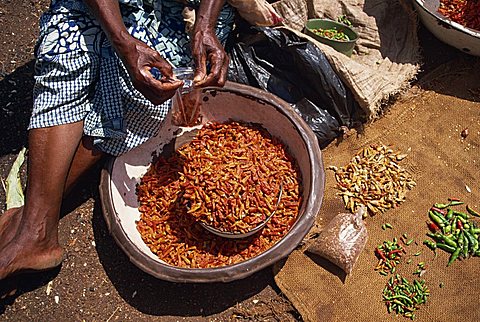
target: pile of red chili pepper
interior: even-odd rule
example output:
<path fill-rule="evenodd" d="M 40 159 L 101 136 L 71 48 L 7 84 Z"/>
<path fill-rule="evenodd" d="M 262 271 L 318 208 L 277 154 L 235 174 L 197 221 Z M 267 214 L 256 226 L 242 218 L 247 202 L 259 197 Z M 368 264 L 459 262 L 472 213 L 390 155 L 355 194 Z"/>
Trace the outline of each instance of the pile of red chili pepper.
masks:
<path fill-rule="evenodd" d="M 287 194 L 286 198 L 282 198 L 284 208 L 292 208 L 292 214 L 296 210 L 298 205 L 297 200 L 289 199 L 288 194 L 299 196 L 297 174 L 292 161 L 281 142 L 274 138 L 263 129 L 248 127 L 236 122 L 226 124 L 209 124 L 202 129 L 191 143 L 179 149 L 178 153 L 188 161 L 184 163 L 181 177 L 184 201 L 189 209 L 189 213 L 199 220 L 221 231 L 227 232 L 242 233 L 248 232 L 264 221 L 276 208 L 281 183 L 285 182 Z M 294 220 L 293 216 L 288 220 Z"/>
<path fill-rule="evenodd" d="M 375 254 L 379 261 L 375 269 L 382 275 L 386 275 L 389 273 L 395 273 L 396 267 L 399 262 L 401 257 L 406 253 L 405 249 L 398 243 L 397 238 L 394 238 L 393 241 L 385 241 L 380 245 L 375 248 Z"/>
<path fill-rule="evenodd" d="M 388 313 L 394 313 L 402 315 L 413 320 L 415 319 L 415 311 L 418 309 L 419 305 L 426 303 L 427 298 L 430 294 L 430 292 L 426 285 L 424 280 L 415 280 L 411 283 L 406 278 L 402 277 L 398 274 L 391 276 L 386 285 L 383 291 L 383 300 L 386 304 Z"/>
<path fill-rule="evenodd" d="M 234 123 L 222 124 L 213 123 L 203 127 L 194 143 L 183 146 L 180 151 L 176 151 L 168 158 L 160 157 L 153 163 L 136 188 L 139 202 L 140 219 L 136 224 L 143 240 L 153 253 L 166 263 L 177 267 L 200 268 L 218 267 L 237 263 L 254 257 L 266 251 L 286 235 L 296 219 L 301 202 L 300 181 L 300 173 L 293 160 L 285 151 L 285 147 L 267 135 L 266 131 L 258 129 L 264 136 L 250 136 L 250 130 L 242 134 L 247 136 L 244 140 L 228 133 L 241 125 Z M 223 149 L 216 149 L 215 153 L 224 153 L 233 148 L 231 140 L 237 140 L 246 144 L 253 150 L 263 144 L 259 140 L 270 140 L 278 149 L 278 158 L 293 163 L 287 169 L 276 169 L 277 181 L 272 179 L 265 184 L 273 184 L 281 180 L 283 184 L 283 194 L 275 214 L 261 232 L 247 238 L 236 240 L 222 238 L 209 233 L 199 224 L 196 217 L 188 213 L 190 197 L 184 199 L 184 194 L 202 194 L 193 187 L 203 187 L 205 193 L 210 185 L 212 189 L 228 188 L 223 178 L 216 178 L 217 181 L 205 182 L 212 179 L 204 167 L 198 167 L 198 162 L 204 162 L 196 155 L 202 148 L 214 154 L 214 150 L 209 150 L 214 141 L 219 139 L 217 130 L 224 134 L 226 139 L 222 141 Z M 261 176 L 255 176 L 253 172 L 243 184 L 244 176 L 229 177 L 231 188 L 225 196 L 215 196 L 226 200 L 215 200 L 215 205 L 221 205 L 229 200 L 228 196 L 236 196 L 233 189 L 247 191 L 252 187 L 262 187 L 260 180 Z M 264 186 L 265 191 L 275 193 L 276 186 Z M 256 156 L 261 160 L 266 161 L 264 154 Z M 242 166 L 246 161 L 239 158 L 238 163 Z M 204 173 L 198 173 L 193 169 L 203 169 Z M 188 191 L 184 191 L 184 187 L 191 187 Z M 242 203 L 241 197 L 235 202 Z M 208 158 L 203 151 L 206 162 Z M 243 149 L 248 147 L 237 146 Z M 211 169 L 212 173 L 218 170 Z M 271 158 L 268 162 L 273 162 Z M 242 125 L 249 128 L 253 127 Z"/>
<path fill-rule="evenodd" d="M 465 212 L 454 210 L 453 207 L 465 204 L 456 198 L 450 198 L 449 203 L 443 204 L 438 203 L 431 207 L 428 214 L 431 221 L 427 221 L 427 226 L 431 232 L 426 234 L 434 240 L 426 240 L 422 243 L 434 251 L 438 248 L 443 250 L 451 254 L 447 266 L 451 265 L 456 259 L 465 259 L 474 256 L 480 256 L 480 243 L 479 239 L 480 235 L 480 228 L 477 228 L 475 222 L 470 218 L 475 217 L 480 217 L 480 214 L 467 205 Z"/>
<path fill-rule="evenodd" d="M 438 9 L 438 12 L 445 16 L 445 17 L 466 27 L 480 31 L 480 1 L 476 0 L 440 0 L 440 5 Z"/>

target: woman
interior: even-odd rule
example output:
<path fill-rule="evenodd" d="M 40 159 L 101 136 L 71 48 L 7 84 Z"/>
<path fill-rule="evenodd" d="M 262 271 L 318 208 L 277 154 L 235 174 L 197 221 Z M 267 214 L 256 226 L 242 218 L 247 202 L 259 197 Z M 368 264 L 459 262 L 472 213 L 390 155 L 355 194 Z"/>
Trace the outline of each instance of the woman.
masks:
<path fill-rule="evenodd" d="M 221 44 L 226 38 L 233 23 L 233 9 L 224 5 L 224 0 L 197 1 L 147 0 L 52 0 L 50 8 L 41 18 L 39 39 L 36 51 L 37 60 L 34 93 L 34 107 L 29 128 L 29 150 L 28 179 L 25 206 L 7 211 L 0 218 L 0 280 L 17 273 L 49 269 L 60 265 L 64 252 L 58 241 L 59 212 L 63 196 L 82 175 L 105 154 L 119 155 L 142 143 L 156 133 L 170 106 L 170 99 L 183 82 L 174 78 L 172 68 L 195 64 L 194 83 L 198 86 L 223 86 L 227 75 L 228 59 Z M 186 35 L 181 13 L 187 4 L 197 10 L 195 24 L 190 37 Z M 157 80 L 152 74 L 156 69 L 160 74 Z"/>

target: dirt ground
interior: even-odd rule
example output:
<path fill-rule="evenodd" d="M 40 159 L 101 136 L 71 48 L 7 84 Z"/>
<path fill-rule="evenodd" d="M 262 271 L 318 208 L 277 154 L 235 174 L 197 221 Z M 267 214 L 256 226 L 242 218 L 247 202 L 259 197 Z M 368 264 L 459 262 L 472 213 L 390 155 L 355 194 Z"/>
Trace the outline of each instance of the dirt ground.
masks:
<path fill-rule="evenodd" d="M 65 246 L 67 257 L 60 268 L 47 273 L 23 276 L 19 282 L 19 292 L 13 297 L 0 301 L 0 320 L 11 321 L 46 321 L 54 319 L 62 321 L 177 321 L 181 320 L 198 321 L 208 320 L 213 321 L 245 320 L 264 321 L 301 321 L 301 316 L 275 285 L 272 269 L 268 268 L 246 279 L 226 284 L 177 284 L 158 280 L 146 274 L 133 265 L 110 237 L 103 219 L 97 190 L 99 169 L 97 167 L 85 180 L 65 203 L 59 229 L 61 244 Z M 24 0 L 20 2 L 15 0 L 2 0 L 0 4 L 0 125 L 0 178 L 4 180 L 18 151 L 26 144 L 26 129 L 32 104 L 31 91 L 33 83 L 33 50 L 37 33 L 37 20 L 49 1 Z M 418 87 L 404 95 L 421 95 L 425 91 L 431 90 L 437 66 L 460 60 L 468 62 L 474 59 L 459 52 L 439 42 L 427 31 L 421 28 L 419 32 L 425 63 L 419 76 Z M 442 90 L 443 94 L 454 96 L 462 82 L 452 82 L 452 86 Z M 4 210 L 5 192 L 0 188 L 0 208 Z"/>

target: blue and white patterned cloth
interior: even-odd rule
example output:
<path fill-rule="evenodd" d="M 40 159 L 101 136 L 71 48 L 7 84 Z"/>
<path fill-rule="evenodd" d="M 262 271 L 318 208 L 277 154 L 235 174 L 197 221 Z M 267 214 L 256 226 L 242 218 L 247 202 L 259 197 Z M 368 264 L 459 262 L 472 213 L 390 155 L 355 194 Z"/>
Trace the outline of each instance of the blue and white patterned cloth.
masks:
<path fill-rule="evenodd" d="M 84 135 L 94 136 L 96 146 L 101 150 L 112 155 L 119 155 L 132 149 L 156 134 L 171 105 L 170 100 L 160 105 L 154 105 L 133 87 L 124 65 L 116 55 L 101 27 L 81 0 L 52 0 L 49 10 L 42 15 L 40 22 L 40 35 L 37 43 L 36 54 L 34 97 L 34 106 L 29 128 L 40 128 L 71 123 L 84 120 Z M 161 56 L 177 67 L 191 66 L 192 62 L 189 41 L 182 15 L 184 5 L 175 0 L 118 0 L 125 25 L 132 35 L 158 51 Z M 222 10 L 217 25 L 217 34 L 220 41 L 224 43 L 233 26 L 234 10 L 227 5 Z M 196 8 L 200 0 L 189 0 L 189 6 Z"/>

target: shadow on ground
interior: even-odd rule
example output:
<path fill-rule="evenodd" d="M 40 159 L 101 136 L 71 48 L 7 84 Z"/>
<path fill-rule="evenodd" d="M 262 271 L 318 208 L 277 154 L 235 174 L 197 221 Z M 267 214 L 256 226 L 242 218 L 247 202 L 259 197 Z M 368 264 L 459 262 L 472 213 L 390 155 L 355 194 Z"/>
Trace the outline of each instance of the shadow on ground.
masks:
<path fill-rule="evenodd" d="M 448 85 L 449 81 L 454 82 L 461 82 L 465 79 L 472 77 L 477 77 L 480 72 L 480 58 L 478 57 L 469 55 L 440 41 L 421 24 L 418 32 L 420 44 L 422 50 L 423 62 L 420 73 L 417 76 L 417 80 L 414 84 L 425 90 L 430 90 L 437 93 L 455 97 L 475 102 L 480 102 L 480 78 L 478 82 L 478 88 L 470 88 L 466 87 L 462 90 L 458 90 L 458 87 L 454 90 Z"/>
<path fill-rule="evenodd" d="M 46 285 L 58 275 L 61 269 L 61 266 L 56 268 L 45 272 L 40 272 L 28 274 L 24 274 L 17 276 L 12 277 L 1 281 L 0 290 L 0 297 L 9 294 L 10 290 L 14 292 L 11 296 L 7 296 L 3 299 L 0 299 L 0 315 L 4 313 L 7 306 L 12 305 L 18 297 L 22 296 L 23 294 L 31 292 Z"/>
<path fill-rule="evenodd" d="M 12 153 L 18 152 L 21 148 L 27 144 L 27 128 L 32 108 L 32 92 L 34 80 L 33 75 L 34 61 L 32 60 L 20 67 L 0 80 L 0 132 L 2 137 L 0 147 L 0 157 Z"/>

